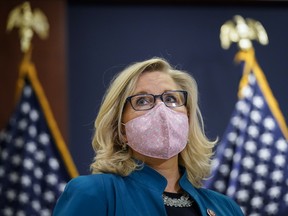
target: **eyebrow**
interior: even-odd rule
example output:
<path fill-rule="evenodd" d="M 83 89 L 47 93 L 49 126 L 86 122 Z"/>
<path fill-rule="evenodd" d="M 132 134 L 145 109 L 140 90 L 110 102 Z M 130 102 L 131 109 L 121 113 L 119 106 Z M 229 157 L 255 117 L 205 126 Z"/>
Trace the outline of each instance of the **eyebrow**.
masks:
<path fill-rule="evenodd" d="M 152 94 L 152 93 L 148 93 L 147 91 L 140 91 L 136 93 L 133 93 L 133 95 L 140 95 L 140 94 Z M 165 90 L 161 94 L 165 93 L 164 93 L 169 91 L 181 90 L 181 89 L 169 89 L 169 90 Z M 153 95 L 154 95 L 154 94 Z"/>
<path fill-rule="evenodd" d="M 134 93 L 132 93 L 137 95 L 140 94 L 150 94 L 146 91 L 139 91 L 141 92 Z"/>

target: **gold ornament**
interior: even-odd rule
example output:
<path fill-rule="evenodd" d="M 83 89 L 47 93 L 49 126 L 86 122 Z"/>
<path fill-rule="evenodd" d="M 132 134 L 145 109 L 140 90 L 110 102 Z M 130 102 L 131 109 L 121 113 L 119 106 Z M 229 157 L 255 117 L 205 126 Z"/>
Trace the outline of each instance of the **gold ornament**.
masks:
<path fill-rule="evenodd" d="M 232 42 L 238 43 L 238 47 L 242 50 L 247 50 L 253 47 L 252 40 L 257 40 L 260 44 L 265 45 L 269 44 L 268 43 L 268 37 L 266 31 L 260 22 L 253 19 L 248 18 L 244 19 L 243 17 L 239 15 L 235 15 L 233 20 L 230 20 L 226 22 L 221 26 L 220 35 L 221 45 L 223 49 L 228 49 L 230 46 Z"/>
<path fill-rule="evenodd" d="M 19 29 L 20 42 L 21 46 L 21 51 L 25 53 L 30 49 L 31 43 L 34 33 L 34 31 L 38 34 L 41 39 L 45 39 L 48 37 L 49 31 L 49 24 L 45 15 L 41 10 L 36 8 L 32 13 L 32 11 L 29 2 L 24 2 L 23 4 L 14 8 L 10 13 L 8 18 L 7 27 L 7 32 L 11 31 L 14 27 Z"/>

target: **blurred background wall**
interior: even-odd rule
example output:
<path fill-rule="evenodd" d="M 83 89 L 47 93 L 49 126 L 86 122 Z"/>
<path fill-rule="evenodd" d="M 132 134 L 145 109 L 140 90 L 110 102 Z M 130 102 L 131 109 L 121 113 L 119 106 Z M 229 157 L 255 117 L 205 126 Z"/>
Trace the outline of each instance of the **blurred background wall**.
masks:
<path fill-rule="evenodd" d="M 288 5 L 284 2 L 277 3 L 254 1 L 249 3 L 245 2 L 227 3 L 223 2 L 205 3 L 182 1 L 168 2 L 158 1 L 158 3 L 144 2 L 136 4 L 131 2 L 116 3 L 112 1 L 101 3 L 94 1 L 77 1 L 45 0 L 41 1 L 31 1 L 32 8 L 39 7 L 46 13 L 51 27 L 49 40 L 41 41 L 35 36 L 34 43 L 33 59 L 38 69 L 38 74 L 43 85 L 54 114 L 80 173 L 87 174 L 94 154 L 91 145 L 91 138 L 93 134 L 93 124 L 104 93 L 112 77 L 130 63 L 147 59 L 156 56 L 162 57 L 178 68 L 188 71 L 195 77 L 198 82 L 200 94 L 200 106 L 204 118 L 206 131 L 209 138 L 214 139 L 218 136 L 220 139 L 225 130 L 237 99 L 238 82 L 241 76 L 241 67 L 232 61 L 238 49 L 235 44 L 228 50 L 223 50 L 220 45 L 219 34 L 221 25 L 237 14 L 259 20 L 266 29 L 269 39 L 269 46 L 264 46 L 254 43 L 257 59 L 265 74 L 275 96 L 286 119 L 288 119 L 288 102 L 287 39 Z M 1 0 L 0 5 L 0 44 L 0 72 L 2 76 L 0 83 L 0 102 L 1 106 L 0 119 L 0 126 L 3 127 L 13 109 L 15 83 L 18 71 L 17 67 L 21 58 L 18 36 L 16 31 L 6 34 L 5 29 L 8 12 L 21 1 L 11 1 Z"/>

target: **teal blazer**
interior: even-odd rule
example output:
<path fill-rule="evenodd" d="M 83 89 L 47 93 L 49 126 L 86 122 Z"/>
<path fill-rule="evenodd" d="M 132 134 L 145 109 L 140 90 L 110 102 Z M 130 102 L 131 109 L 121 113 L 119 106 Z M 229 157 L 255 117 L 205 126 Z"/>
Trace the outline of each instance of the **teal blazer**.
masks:
<path fill-rule="evenodd" d="M 113 174 L 96 174 L 85 176 L 80 176 L 70 181 L 66 186 L 65 190 L 58 200 L 53 213 L 54 216 L 142 216 L 163 216 L 167 215 L 163 201 L 162 194 L 167 184 L 166 178 L 145 164 L 142 169 L 134 171 L 128 176 L 124 177 Z M 241 209 L 232 199 L 219 193 L 206 189 L 200 188 L 196 188 L 188 181 L 186 172 L 185 169 L 179 183 L 182 189 L 189 193 L 198 205 L 203 216 L 210 215 L 212 210 L 218 216 L 243 216 Z"/>

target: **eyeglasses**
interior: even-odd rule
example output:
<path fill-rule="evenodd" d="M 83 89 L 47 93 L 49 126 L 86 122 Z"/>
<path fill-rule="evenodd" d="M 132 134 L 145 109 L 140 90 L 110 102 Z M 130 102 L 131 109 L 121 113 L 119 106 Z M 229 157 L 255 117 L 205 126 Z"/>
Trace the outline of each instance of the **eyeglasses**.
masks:
<path fill-rule="evenodd" d="M 174 107 L 179 107 L 187 104 L 187 91 L 179 90 L 170 90 L 172 91 L 167 91 L 161 94 L 162 95 L 144 94 L 140 94 L 134 95 L 127 97 L 126 101 L 129 101 L 133 109 L 137 111 L 142 111 L 152 109 L 155 105 L 156 99 L 159 97 L 164 103 L 167 107 L 176 108 Z"/>

